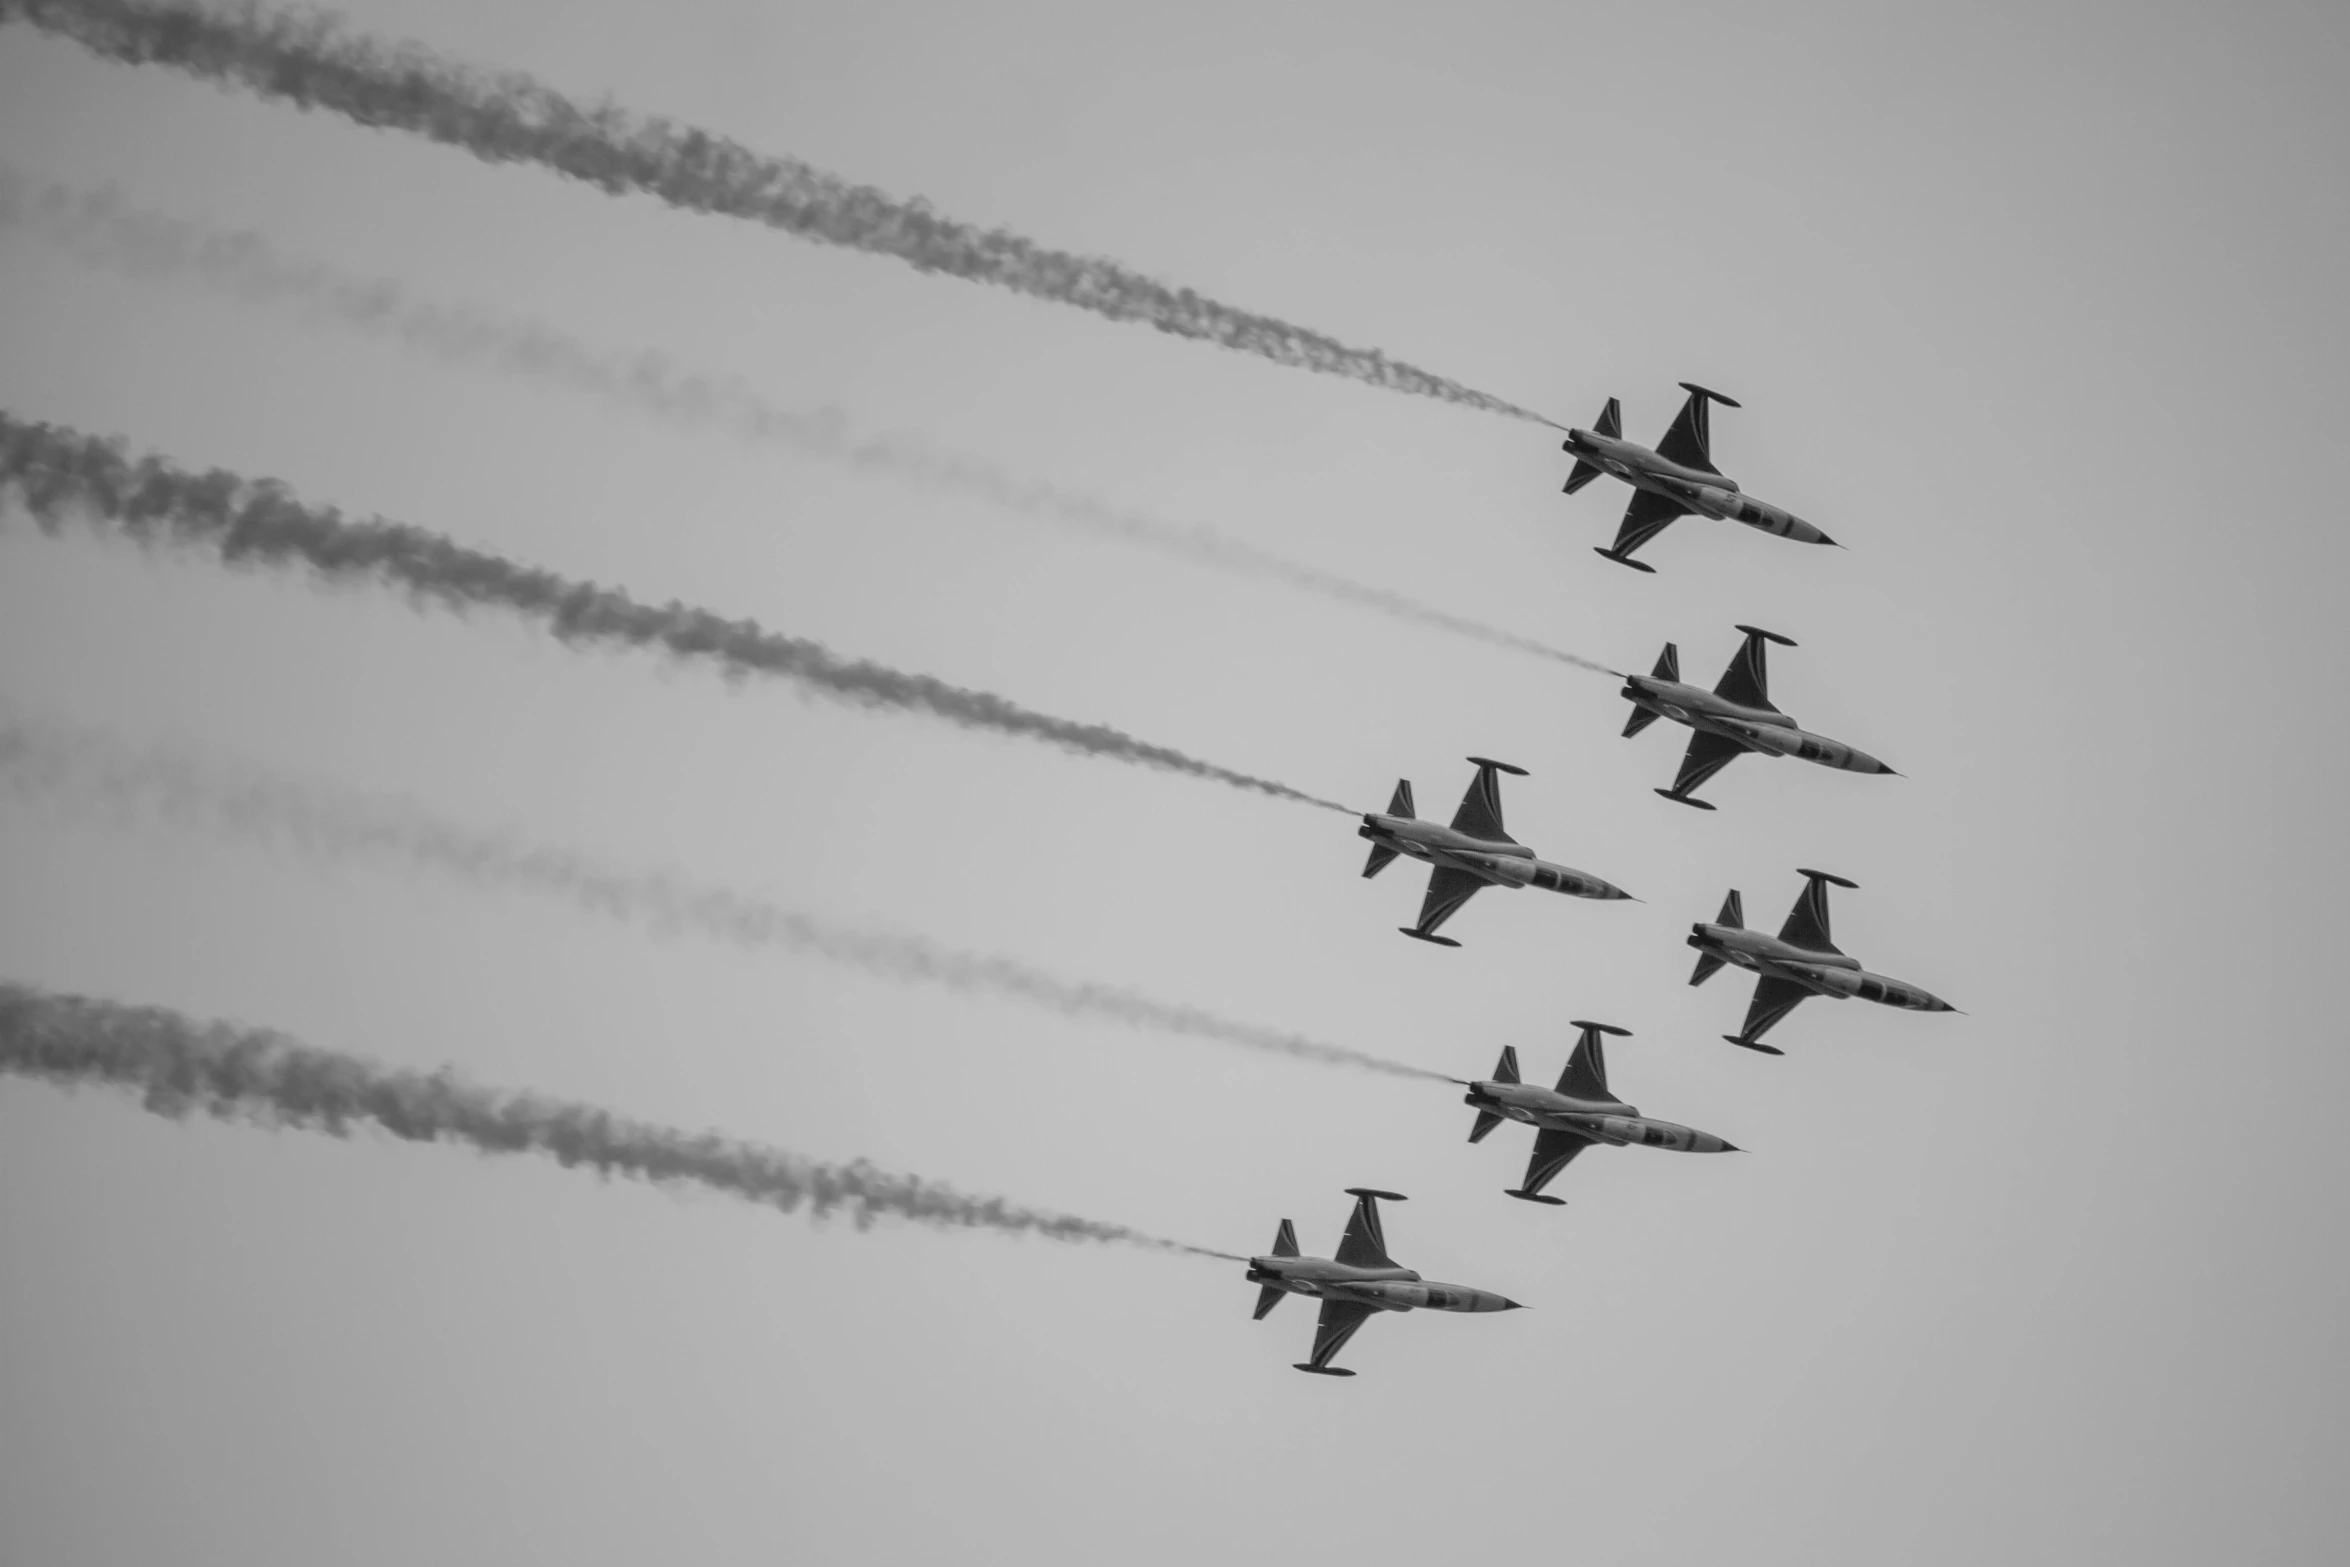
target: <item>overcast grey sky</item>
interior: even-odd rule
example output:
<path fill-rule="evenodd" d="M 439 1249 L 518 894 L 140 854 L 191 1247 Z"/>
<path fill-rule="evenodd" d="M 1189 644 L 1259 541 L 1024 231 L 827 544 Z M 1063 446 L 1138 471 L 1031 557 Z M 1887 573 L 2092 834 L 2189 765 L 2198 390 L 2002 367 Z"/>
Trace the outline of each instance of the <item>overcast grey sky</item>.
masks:
<path fill-rule="evenodd" d="M 96 268 L 0 228 L 0 404 L 635 591 L 689 601 L 1375 808 L 1401 773 L 1448 812 L 1476 752 L 1530 768 L 1506 795 L 1516 836 L 1647 901 L 1483 895 L 1451 924 L 1459 952 L 1403 942 L 1421 878 L 1358 879 L 1362 845 L 1328 813 L 615 653 L 568 651 L 528 627 L 52 538 L 0 513 L 0 709 L 333 786 L 1308 1034 L 1465 1078 L 1514 1043 L 1531 1077 L 1556 1073 L 1577 1016 L 1629 1026 L 1610 1063 L 1625 1098 L 1750 1150 L 1724 1159 L 1604 1149 L 1562 1178 L 1563 1210 L 1510 1203 L 1525 1134 L 1469 1146 L 1458 1091 L 1098 1024 L 681 933 L 669 937 L 460 881 L 0 793 L 0 978 L 283 1028 L 312 1043 L 917 1173 L 1230 1251 L 1261 1250 L 1285 1215 L 1326 1255 L 1354 1183 L 1411 1193 L 1387 1221 L 1400 1260 L 1535 1309 L 1373 1321 L 1342 1384 L 1297 1376 L 1313 1312 L 1295 1301 L 1256 1324 L 1236 1265 L 883 1223 L 865 1233 L 463 1152 L 160 1120 L 107 1097 L 0 1082 L 0 1555 L 11 1562 L 1072 1561 L 1550 1553 L 1651 1562 L 2311 1561 L 2339 1552 L 2346 1342 L 2340 1001 L 2341 441 L 2350 17 L 2330 6 L 623 4 L 376 0 L 354 22 L 690 123 L 1393 354 L 1570 423 L 1623 396 L 1627 435 L 1653 440 L 1691 378 L 1744 400 L 1713 423 L 1721 466 L 1851 546 L 1818 551 L 1691 519 L 1648 548 L 1652 578 L 1601 563 L 1623 491 L 1562 496 L 1555 435 L 462 155 L 0 30 L 0 157 L 447 300 L 675 361 L 1399 591 L 1621 668 L 1673 641 L 1710 682 L 1748 621 L 1797 638 L 1772 664 L 1780 705 L 1908 774 L 1881 780 L 1750 758 L 1721 775 L 1712 816 L 1664 804 L 1678 732 L 1627 741 L 1605 677 L 488 369 L 467 369 L 293 310 Z M 1738 886 L 1755 924 L 1781 917 L 1803 864 L 1841 873 L 1839 944 L 1967 1010 L 1950 1018 L 1815 1001 L 1775 1031 L 1784 1060 L 1729 1049 L 1747 985 L 1688 986 L 1683 931 Z"/>

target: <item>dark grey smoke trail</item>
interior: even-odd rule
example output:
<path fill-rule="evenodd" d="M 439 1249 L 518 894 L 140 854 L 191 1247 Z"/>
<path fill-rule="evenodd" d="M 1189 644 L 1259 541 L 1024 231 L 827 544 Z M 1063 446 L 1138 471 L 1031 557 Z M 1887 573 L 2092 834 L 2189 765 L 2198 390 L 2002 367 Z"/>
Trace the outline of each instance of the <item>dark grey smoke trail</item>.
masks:
<path fill-rule="evenodd" d="M 1533 422 L 1550 422 L 1498 397 L 1272 317 L 1250 313 L 1153 280 L 1108 260 L 1051 250 L 1000 229 L 986 230 L 939 216 L 921 199 L 900 200 L 791 159 L 760 155 L 731 141 L 606 103 L 586 108 L 518 72 L 488 74 L 417 46 L 352 35 L 332 15 L 119 0 L 0 0 L 0 21 L 23 19 L 114 61 L 171 66 L 219 86 L 441 141 L 491 163 L 531 163 L 617 194 L 643 193 L 682 209 L 751 220 L 809 240 L 898 257 L 921 270 L 948 273 L 1327 374 Z"/>
<path fill-rule="evenodd" d="M 333 508 L 303 505 L 275 480 L 253 481 L 222 470 L 191 474 L 156 456 L 129 460 L 120 443 L 0 414 L 0 492 L 13 484 L 45 532 L 80 524 L 102 536 L 211 552 L 232 567 L 255 563 L 308 570 L 329 583 L 366 583 L 406 590 L 412 600 L 451 609 L 496 608 L 540 621 L 564 642 L 617 644 L 715 661 L 731 675 L 771 674 L 851 704 L 927 713 L 963 726 L 1038 740 L 1077 752 L 1162 769 L 1341 812 L 1349 809 L 1275 781 L 1228 769 L 1107 727 L 1053 717 L 989 693 L 835 654 L 822 645 L 675 603 L 655 608 L 625 594 L 460 546 L 446 536 L 383 520 L 349 521 Z"/>
<path fill-rule="evenodd" d="M 1068 979 L 1004 957 L 960 951 L 903 933 L 853 929 L 740 892 L 660 874 L 622 870 L 575 852 L 468 829 L 405 805 L 359 797 L 164 750 L 133 751 L 83 728 L 15 716 L 0 708 L 0 797 L 59 802 L 72 811 L 134 825 L 151 818 L 333 859 L 374 858 L 424 868 L 481 886 L 556 898 L 582 910 L 664 932 L 684 931 L 752 947 L 819 956 L 878 976 L 1019 999 L 1061 1014 L 1403 1077 L 1446 1080 L 1443 1075 L 1289 1031 L 1257 1026 L 1120 987 Z"/>
<path fill-rule="evenodd" d="M 1234 1260 L 1241 1258 L 1080 1217 L 974 1195 L 923 1178 L 881 1170 L 863 1161 L 829 1165 L 778 1149 L 635 1121 L 592 1106 L 468 1084 L 446 1069 L 426 1075 L 304 1045 L 274 1033 L 194 1020 L 161 1008 L 134 1007 L 0 982 L 0 1071 L 69 1088 L 93 1084 L 137 1096 L 151 1113 L 178 1120 L 198 1111 L 223 1120 L 347 1136 L 354 1125 L 372 1124 L 403 1140 L 464 1145 L 486 1154 L 537 1154 L 600 1174 L 664 1185 L 690 1184 L 790 1213 L 806 1205 L 818 1219 L 842 1210 L 861 1229 L 883 1214 L 933 1225 L 1040 1234 L 1057 1240 L 1111 1242 Z"/>
<path fill-rule="evenodd" d="M 779 407 L 736 378 L 685 369 L 658 353 L 599 348 L 550 326 L 417 298 L 394 280 L 350 276 L 316 261 L 286 256 L 253 231 L 230 232 L 130 207 L 108 192 L 88 192 L 29 178 L 0 162 L 0 230 L 20 229 L 64 248 L 78 260 L 150 278 L 192 279 L 253 302 L 295 304 L 306 316 L 377 334 L 443 363 L 485 366 L 597 396 L 687 427 L 721 429 L 743 439 L 968 496 L 1091 534 L 1146 546 L 1231 572 L 1279 582 L 1418 625 L 1606 674 L 1606 667 L 1531 638 L 1460 616 L 1220 534 L 1006 472 L 978 458 L 936 448 L 916 435 L 855 432 L 835 409 L 796 410 Z"/>

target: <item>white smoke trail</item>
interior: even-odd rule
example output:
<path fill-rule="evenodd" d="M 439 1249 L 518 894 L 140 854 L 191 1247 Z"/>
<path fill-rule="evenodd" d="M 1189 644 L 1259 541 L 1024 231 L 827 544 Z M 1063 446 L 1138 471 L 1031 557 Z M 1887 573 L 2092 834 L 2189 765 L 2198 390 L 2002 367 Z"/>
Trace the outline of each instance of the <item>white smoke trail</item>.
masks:
<path fill-rule="evenodd" d="M 153 820 L 333 860 L 378 859 L 451 876 L 476 886 L 555 898 L 581 910 L 661 932 L 684 931 L 745 946 L 821 957 L 880 977 L 1016 999 L 1065 1015 L 1401 1077 L 1445 1080 L 1444 1075 L 1290 1031 L 1252 1024 L 1122 987 L 1069 979 L 1001 956 L 961 951 L 904 933 L 854 929 L 736 890 L 614 867 L 577 852 L 466 828 L 405 805 L 369 799 L 164 749 L 133 750 L 86 728 L 15 715 L 0 707 L 0 798 L 53 802 L 73 813 L 135 826 Z"/>
<path fill-rule="evenodd" d="M 223 470 L 194 475 L 152 455 L 133 463 L 118 442 L 0 414 L 0 491 L 14 485 L 34 519 L 46 532 L 79 525 L 104 538 L 209 552 L 226 564 L 302 568 L 327 583 L 356 582 L 405 590 L 412 605 L 506 610 L 539 622 L 564 642 L 614 644 L 715 661 L 731 675 L 772 674 L 846 703 L 933 715 L 962 726 L 1041 741 L 1069 750 L 1224 783 L 1236 788 L 1352 815 L 1347 806 L 1135 738 L 1109 726 L 1057 718 L 995 695 L 868 661 L 843 659 L 820 644 L 682 605 L 649 606 L 623 593 L 463 547 L 444 535 L 381 520 L 349 521 L 333 508 L 304 505 L 274 480 L 253 481 Z"/>
<path fill-rule="evenodd" d="M 942 217 L 920 199 L 900 200 L 789 158 L 761 155 L 723 138 L 604 103 L 588 109 L 518 72 L 489 74 L 418 46 L 351 35 L 334 16 L 314 12 L 266 13 L 253 4 L 222 8 L 161 0 L 0 0 L 0 22 L 23 20 L 114 61 L 170 66 L 216 85 L 440 141 L 490 163 L 530 163 L 616 194 L 643 193 L 682 209 L 755 221 L 804 239 L 897 257 L 922 270 L 962 277 L 1303 368 L 1545 425 L 1541 415 L 1465 385 L 1273 317 L 1241 310 L 1165 284 L 1108 260 L 1052 250 L 1001 229 L 984 229 Z"/>
<path fill-rule="evenodd" d="M 829 1165 L 780 1149 L 636 1121 L 589 1105 L 472 1085 L 446 1069 L 427 1075 L 301 1044 L 272 1032 L 196 1021 L 166 1009 L 129 1006 L 0 982 L 0 1072 L 66 1087 L 98 1086 L 135 1096 L 153 1114 L 178 1120 L 198 1111 L 226 1121 L 347 1136 L 355 1125 L 372 1125 L 402 1140 L 464 1145 L 485 1154 L 537 1154 L 602 1175 L 663 1185 L 689 1184 L 788 1213 L 806 1207 L 817 1218 L 844 1211 L 860 1230 L 882 1215 L 933 1225 L 1031 1233 L 1066 1241 L 1113 1242 L 1230 1260 L 1246 1259 L 1081 1217 L 974 1195 L 920 1177 L 884 1171 L 863 1161 Z"/>
<path fill-rule="evenodd" d="M 131 207 L 111 192 L 81 190 L 27 176 L 0 161 L 0 231 L 16 230 L 63 248 L 78 261 L 152 279 L 191 280 L 257 304 L 295 306 L 307 317 L 388 338 L 409 351 L 449 365 L 481 366 L 590 395 L 690 428 L 722 430 L 741 439 L 963 495 L 1087 533 L 1143 546 L 1240 575 L 1274 581 L 1416 625 L 1604 674 L 1605 666 L 1523 635 L 1452 613 L 1196 525 L 1181 523 L 1004 470 L 978 457 L 941 449 L 913 434 L 856 431 L 836 408 L 785 409 L 734 377 L 680 367 L 661 353 L 600 348 L 547 324 L 419 298 L 395 280 L 350 275 L 315 260 L 288 256 L 252 230 L 228 231 Z"/>

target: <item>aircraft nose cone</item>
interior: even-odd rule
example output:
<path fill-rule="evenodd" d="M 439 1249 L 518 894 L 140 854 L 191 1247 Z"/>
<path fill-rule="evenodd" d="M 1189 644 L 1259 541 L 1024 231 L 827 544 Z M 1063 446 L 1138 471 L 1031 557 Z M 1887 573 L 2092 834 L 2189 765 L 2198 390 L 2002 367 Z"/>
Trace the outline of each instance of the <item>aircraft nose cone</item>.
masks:
<path fill-rule="evenodd" d="M 1522 1304 L 1505 1298 L 1501 1309 L 1506 1310 L 1525 1309 Z"/>
<path fill-rule="evenodd" d="M 1745 1151 L 1737 1145 L 1724 1141 L 1722 1145 L 1721 1151 Z"/>

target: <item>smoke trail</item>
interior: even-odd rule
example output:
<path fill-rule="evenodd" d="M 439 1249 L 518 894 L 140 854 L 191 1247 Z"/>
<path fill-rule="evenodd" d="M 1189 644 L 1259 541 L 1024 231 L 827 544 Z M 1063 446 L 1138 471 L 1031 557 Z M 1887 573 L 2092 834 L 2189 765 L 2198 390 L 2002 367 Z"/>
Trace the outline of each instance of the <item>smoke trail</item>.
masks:
<path fill-rule="evenodd" d="M 422 48 L 345 33 L 338 18 L 316 12 L 265 14 L 249 3 L 229 11 L 150 0 L 0 0 L 0 21 L 22 18 L 110 60 L 171 66 L 214 84 L 443 142 L 491 163 L 532 163 L 615 194 L 644 193 L 681 209 L 752 220 L 808 240 L 898 257 L 921 270 L 948 273 L 1296 366 L 1518 419 L 1551 422 L 1498 397 L 1278 319 L 1237 309 L 1161 283 L 1110 261 L 1051 250 L 1001 229 L 985 230 L 939 216 L 922 199 L 900 200 L 788 158 L 763 156 L 726 139 L 605 104 L 587 109 L 518 72 L 487 74 Z"/>
<path fill-rule="evenodd" d="M 1232 1260 L 1246 1259 L 1080 1217 L 973 1195 L 919 1177 L 885 1171 L 866 1163 L 826 1164 L 778 1149 L 634 1121 L 596 1107 L 468 1084 L 446 1069 L 426 1075 L 312 1047 L 273 1033 L 193 1020 L 162 1008 L 132 1007 L 0 982 L 0 1071 L 69 1088 L 92 1083 L 138 1096 L 148 1111 L 175 1120 L 199 1111 L 223 1120 L 347 1136 L 353 1125 L 371 1123 L 403 1141 L 459 1143 L 486 1154 L 538 1154 L 603 1175 L 666 1185 L 687 1183 L 790 1213 L 806 1205 L 818 1219 L 843 1209 L 860 1230 L 884 1214 L 932 1225 L 1034 1233 L 1060 1240 L 1110 1242 Z"/>
<path fill-rule="evenodd" d="M 1022 1000 L 1070 1017 L 1090 1019 L 1407 1078 L 1447 1080 L 1444 1075 L 1289 1031 L 1258 1026 L 1115 986 L 1072 980 L 999 956 L 959 951 L 907 934 L 848 928 L 741 892 L 660 874 L 623 871 L 574 852 L 467 829 L 406 806 L 349 795 L 160 750 L 132 752 L 91 731 L 0 712 L 0 792 L 23 800 L 46 799 L 133 826 L 151 818 L 331 859 L 382 858 L 456 877 L 475 885 L 557 898 L 579 909 L 663 932 L 683 930 L 745 946 L 814 955 L 882 977 Z"/>
<path fill-rule="evenodd" d="M 1053 717 L 995 695 L 862 660 L 845 660 L 820 644 L 672 602 L 663 608 L 642 604 L 625 594 L 460 546 L 445 536 L 387 520 L 347 521 L 334 508 L 305 506 L 274 480 L 252 481 L 222 470 L 192 475 L 153 455 L 133 463 L 116 442 L 0 414 L 0 491 L 13 482 L 44 532 L 82 524 L 101 536 L 211 551 L 232 568 L 251 562 L 308 569 L 330 583 L 364 582 L 407 590 L 409 597 L 459 612 L 476 607 L 503 609 L 542 622 L 564 642 L 616 644 L 717 661 L 731 676 L 771 674 L 848 703 L 930 714 L 966 727 L 1020 736 L 1080 752 L 1188 775 L 1343 813 L 1349 808 L 1278 782 L 1219 766 L 1101 725 Z"/>
<path fill-rule="evenodd" d="M 350 276 L 316 261 L 286 257 L 253 231 L 230 232 L 129 207 L 110 192 L 88 192 L 26 177 L 0 162 L 0 230 L 20 228 L 68 250 L 77 260 L 149 278 L 189 278 L 256 303 L 293 303 L 310 317 L 377 334 L 439 362 L 483 366 L 584 392 L 690 428 L 720 428 L 742 439 L 977 498 L 1040 519 L 1159 550 L 1227 571 L 1282 583 L 1431 629 L 1606 674 L 1604 666 L 1546 644 L 1281 555 L 1202 526 L 1179 523 L 1004 471 L 978 458 L 940 449 L 911 434 L 853 432 L 837 409 L 792 410 L 776 406 L 737 378 L 680 368 L 662 354 L 601 349 L 550 326 L 418 299 L 394 280 Z"/>

